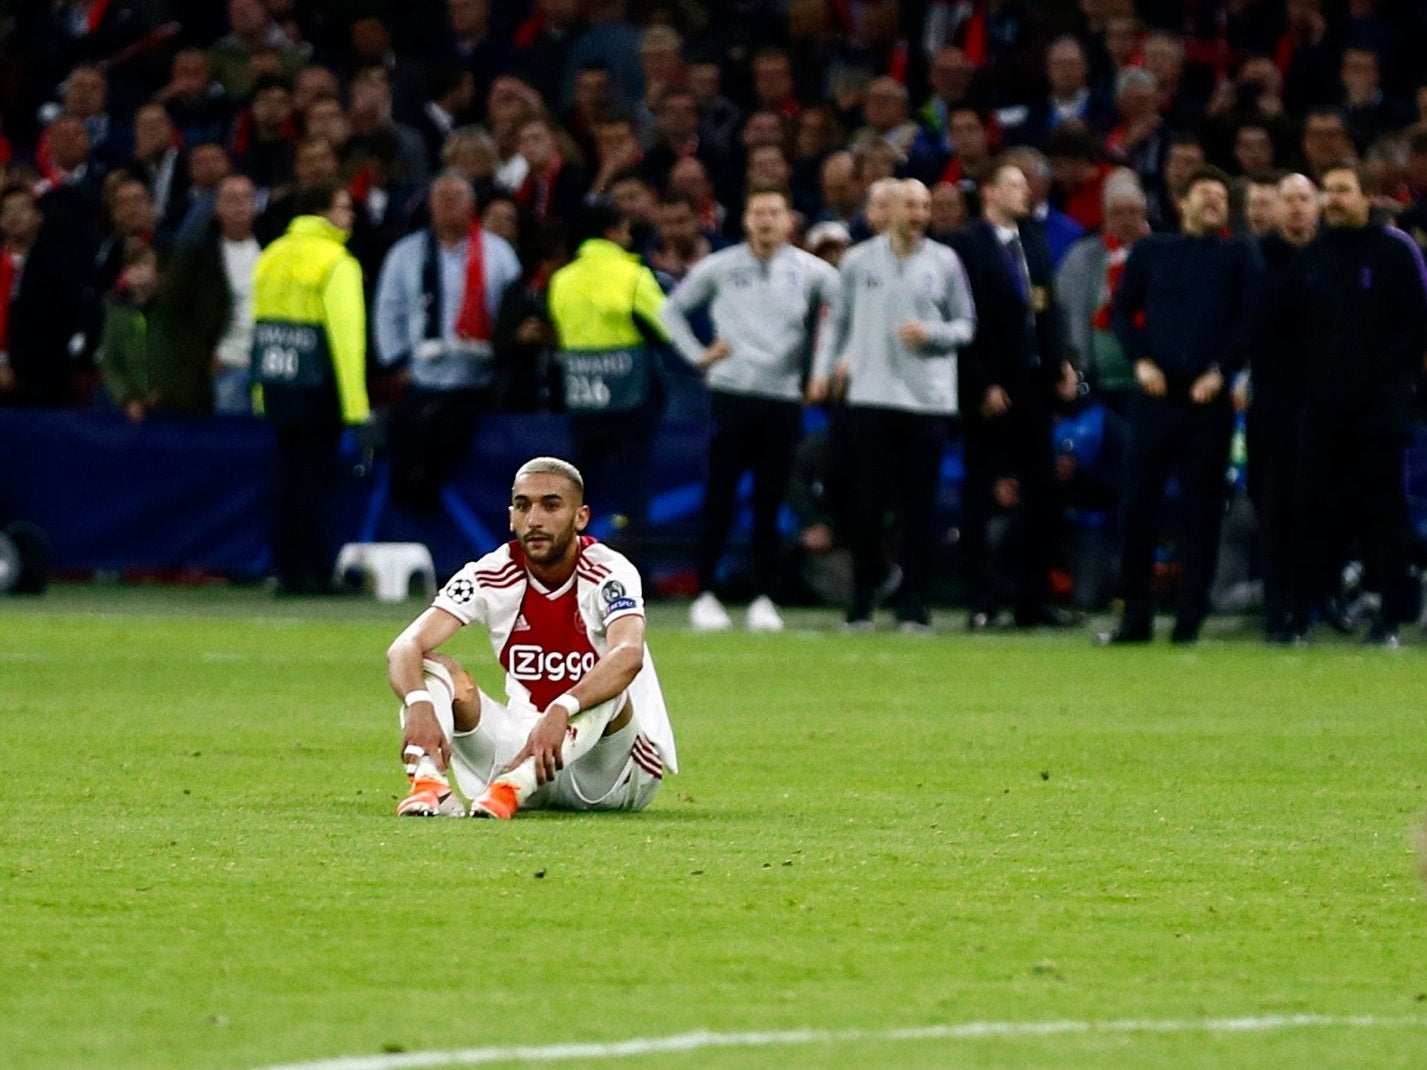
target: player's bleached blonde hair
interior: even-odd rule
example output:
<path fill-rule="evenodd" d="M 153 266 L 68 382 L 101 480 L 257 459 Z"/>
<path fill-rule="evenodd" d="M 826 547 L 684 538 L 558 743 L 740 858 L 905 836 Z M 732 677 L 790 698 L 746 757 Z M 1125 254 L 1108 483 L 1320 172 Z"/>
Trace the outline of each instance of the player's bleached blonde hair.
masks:
<path fill-rule="evenodd" d="M 550 456 L 535 457 L 526 462 L 517 470 L 513 482 L 517 483 L 525 476 L 536 474 L 554 474 L 566 478 L 578 489 L 582 501 L 584 494 L 584 482 L 580 471 L 572 464 L 562 459 Z"/>

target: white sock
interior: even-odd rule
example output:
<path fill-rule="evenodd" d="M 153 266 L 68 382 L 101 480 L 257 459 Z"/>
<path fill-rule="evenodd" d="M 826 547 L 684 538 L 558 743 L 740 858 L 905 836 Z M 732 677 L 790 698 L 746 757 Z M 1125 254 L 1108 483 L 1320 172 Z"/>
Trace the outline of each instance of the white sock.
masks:
<path fill-rule="evenodd" d="M 577 714 L 569 719 L 569 729 L 561 749 L 563 767 L 567 769 L 592 749 L 602 736 L 606 728 L 623 706 L 619 696 Z M 513 770 L 498 777 L 491 783 L 506 783 L 515 789 L 518 801 L 521 805 L 538 787 L 534 758 L 528 758 Z"/>

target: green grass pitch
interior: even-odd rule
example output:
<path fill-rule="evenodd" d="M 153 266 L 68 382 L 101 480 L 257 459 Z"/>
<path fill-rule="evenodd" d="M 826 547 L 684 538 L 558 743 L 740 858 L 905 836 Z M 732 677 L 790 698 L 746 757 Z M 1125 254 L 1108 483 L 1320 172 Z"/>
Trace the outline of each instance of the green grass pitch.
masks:
<path fill-rule="evenodd" d="M 658 1038 L 691 1031 L 859 1031 L 859 1038 L 628 1056 L 597 1064 L 642 1067 L 1294 1068 L 1423 1066 L 1427 1047 L 1427 914 L 1412 839 L 1427 804 L 1427 671 L 1421 641 L 1395 655 L 1334 644 L 1286 652 L 1222 634 L 1192 649 L 1093 650 L 1084 635 L 841 636 L 828 615 L 797 615 L 783 636 L 691 635 L 678 607 L 655 607 L 650 640 L 669 698 L 685 770 L 641 816 L 528 815 L 509 823 L 393 818 L 403 781 L 382 652 L 419 604 L 280 603 L 258 592 L 61 588 L 40 601 L 0 601 L 0 814 L 0 1067 L 245 1069 L 347 1056 Z M 1091 1030 L 903 1039 L 884 1031 L 966 1023 L 1158 1022 L 1299 1014 L 1373 1019 L 1266 1031 Z M 498 689 L 486 639 L 472 631 L 447 648 Z"/>

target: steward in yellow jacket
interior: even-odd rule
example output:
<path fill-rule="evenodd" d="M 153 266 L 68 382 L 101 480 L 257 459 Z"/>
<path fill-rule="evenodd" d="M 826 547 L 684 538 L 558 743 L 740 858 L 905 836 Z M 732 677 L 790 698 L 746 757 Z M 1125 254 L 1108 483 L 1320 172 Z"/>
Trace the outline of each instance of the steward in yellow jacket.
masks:
<path fill-rule="evenodd" d="M 275 430 L 278 467 L 274 561 L 282 594 L 319 594 L 331 591 L 335 535 L 330 529 L 332 491 L 336 483 L 339 440 L 343 425 L 363 424 L 370 414 L 365 378 L 365 311 L 361 268 L 344 246 L 353 220 L 352 198 L 345 189 L 324 182 L 298 191 L 296 216 L 285 233 L 262 253 L 255 269 L 252 373 L 261 390 L 261 409 Z"/>
<path fill-rule="evenodd" d="M 584 238 L 573 261 L 552 275 L 547 298 L 549 315 L 556 332 L 576 464 L 582 470 L 590 500 L 598 501 L 618 531 L 647 519 L 653 446 L 666 396 L 660 351 L 648 343 L 664 343 L 668 337 L 659 316 L 665 297 L 650 269 L 626 249 L 630 243 L 629 225 L 609 204 L 597 203 L 587 207 L 582 230 Z"/>
<path fill-rule="evenodd" d="M 325 187 L 300 191 L 301 201 L 316 193 L 313 203 L 299 203 L 299 213 L 283 236 L 264 249 L 255 269 L 254 304 L 255 329 L 252 367 L 255 381 L 261 385 L 264 415 L 277 424 L 362 424 L 369 416 L 365 356 L 366 330 L 362 269 L 345 247 L 352 216 L 350 197 L 343 191 Z M 323 194 L 333 195 L 326 206 L 317 208 Z"/>

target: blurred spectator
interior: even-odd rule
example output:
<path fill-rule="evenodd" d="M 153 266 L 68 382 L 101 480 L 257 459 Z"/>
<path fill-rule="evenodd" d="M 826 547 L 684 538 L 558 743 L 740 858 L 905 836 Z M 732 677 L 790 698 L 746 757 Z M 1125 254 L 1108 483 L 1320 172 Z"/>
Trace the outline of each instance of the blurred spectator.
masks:
<path fill-rule="evenodd" d="M 165 108 L 159 103 L 149 103 L 136 110 L 133 123 L 133 155 L 122 167 L 143 180 L 152 192 L 155 212 L 162 228 L 169 233 L 176 230 L 188 205 L 187 186 L 190 179 L 187 155 L 181 148 L 181 141 Z"/>
<path fill-rule="evenodd" d="M 525 161 L 525 179 L 512 194 L 525 225 L 542 223 L 549 218 L 572 220 L 578 213 L 589 184 L 589 175 L 573 160 L 567 160 L 559 148 L 558 131 L 548 118 L 539 117 L 526 121 L 519 134 L 519 153 Z"/>
<path fill-rule="evenodd" d="M 1185 49 L 1182 40 L 1174 34 L 1155 32 L 1146 37 L 1142 47 L 1143 67 L 1154 78 L 1159 96 L 1159 109 L 1171 131 L 1198 129 L 1204 111 L 1201 102 L 1196 100 L 1185 84 Z"/>
<path fill-rule="evenodd" d="M 746 471 L 753 476 L 753 526 L 751 547 L 754 599 L 748 610 L 748 628 L 759 631 L 781 631 L 784 623 L 772 598 L 778 593 L 779 536 L 778 519 L 802 426 L 802 380 L 815 329 L 838 294 L 838 276 L 831 267 L 789 243 L 792 227 L 791 205 L 783 187 L 751 185 L 743 221 L 747 241 L 702 261 L 674 292 L 662 310 L 662 320 L 682 357 L 703 373 L 710 392 L 713 430 L 709 445 L 708 478 L 701 524 L 698 561 L 699 596 L 691 608 L 690 622 L 696 630 L 724 630 L 732 623 L 716 593 L 718 569 L 733 523 L 740 480 Z M 690 327 L 689 314 L 706 306 L 713 322 L 713 342 L 706 347 Z"/>
<path fill-rule="evenodd" d="M 807 251 L 828 263 L 835 268 L 840 267 L 841 259 L 852 243 L 850 232 L 843 223 L 835 221 L 825 221 L 816 224 L 808 230 L 804 244 Z"/>
<path fill-rule="evenodd" d="M 689 65 L 687 73 L 687 86 L 694 93 L 699 116 L 699 133 L 702 140 L 707 142 L 714 153 L 722 155 L 730 152 L 737 136 L 741 115 L 737 106 L 721 92 L 721 74 L 718 64 L 710 62 L 694 62 Z"/>
<path fill-rule="evenodd" d="M 616 176 L 610 186 L 610 201 L 629 226 L 629 250 L 642 257 L 646 254 L 654 241 L 659 199 L 655 189 L 639 172 L 632 170 Z"/>
<path fill-rule="evenodd" d="M 258 219 L 256 230 L 260 241 L 265 245 L 275 240 L 284 233 L 296 215 L 295 202 L 297 194 L 303 189 L 319 184 L 339 184 L 341 170 L 338 155 L 330 141 L 320 135 L 309 135 L 298 142 L 294 155 L 291 181 L 272 191 Z"/>
<path fill-rule="evenodd" d="M 409 508 L 430 509 L 436 505 L 445 480 L 463 459 L 483 413 L 490 409 L 495 370 L 492 342 L 493 326 L 506 290 L 519 281 L 522 273 L 516 252 L 506 240 L 481 229 L 471 188 L 460 175 L 446 174 L 432 182 L 429 198 L 430 226 L 395 243 L 382 267 L 375 308 L 375 331 L 381 367 L 403 369 L 406 385 L 390 423 L 393 499 Z"/>
<path fill-rule="evenodd" d="M 352 78 L 348 118 L 352 131 L 354 163 L 360 168 L 367 157 L 384 155 L 374 150 L 378 140 L 384 138 L 394 142 L 396 149 L 395 169 L 388 176 L 391 182 L 409 187 L 424 186 L 429 172 L 426 145 L 417 131 L 393 118 L 392 86 L 389 73 L 384 66 L 373 65 L 362 68 Z"/>
<path fill-rule="evenodd" d="M 700 230 L 697 209 L 691 199 L 681 194 L 667 194 L 659 203 L 656 230 L 656 239 L 645 258 L 656 273 L 676 283 L 682 280 L 694 265 L 709 255 L 714 248 L 708 236 Z"/>
<path fill-rule="evenodd" d="M 498 196 L 488 200 L 481 212 L 480 219 L 481 226 L 484 231 L 504 239 L 519 253 L 521 241 L 521 228 L 519 211 L 514 201 L 508 197 Z"/>
<path fill-rule="evenodd" d="M 1020 124 L 1008 125 L 1007 136 L 1013 142 L 1043 146 L 1051 134 L 1066 122 L 1101 136 L 1113 126 L 1114 104 L 1089 86 L 1089 64 L 1083 47 L 1076 38 L 1065 36 L 1055 40 L 1046 51 L 1045 76 L 1049 91 L 1048 95 L 1033 103 Z"/>
<path fill-rule="evenodd" d="M 1095 398 L 1122 419 L 1128 414 L 1130 400 L 1137 388 L 1133 364 L 1111 327 L 1111 304 L 1133 245 L 1149 233 L 1147 198 L 1134 172 L 1122 168 L 1107 179 L 1103 191 L 1105 224 L 1101 233 L 1084 238 L 1072 248 L 1062 263 L 1056 277 L 1057 297 L 1065 315 L 1067 344 L 1073 355 L 1072 359 L 1083 372 Z"/>
<path fill-rule="evenodd" d="M 1243 187 L 1243 220 L 1245 228 L 1252 237 L 1262 239 L 1273 231 L 1279 222 L 1279 175 L 1269 172 L 1250 177 Z"/>
<path fill-rule="evenodd" d="M 1234 159 L 1239 173 L 1248 176 L 1264 174 L 1274 169 L 1276 162 L 1275 148 L 1269 128 L 1261 123 L 1245 122 L 1236 131 L 1233 150 Z"/>
<path fill-rule="evenodd" d="M 446 0 L 447 17 L 451 35 L 446 42 L 452 50 L 452 59 L 458 70 L 469 73 L 473 79 L 474 101 L 483 102 L 487 99 L 491 79 L 507 71 L 514 61 L 509 40 L 491 30 L 491 0 Z"/>
<path fill-rule="evenodd" d="M 1148 236 L 1134 245 L 1112 305 L 1112 323 L 1124 349 L 1133 360 L 1140 391 L 1131 404 L 1122 570 L 1125 608 L 1117 629 L 1100 637 L 1110 643 L 1144 643 L 1152 638 L 1154 604 L 1151 589 L 1159 502 L 1171 473 L 1176 471 L 1189 508 L 1189 526 L 1182 543 L 1182 572 L 1172 642 L 1195 643 L 1209 608 L 1209 590 L 1214 577 L 1225 498 L 1225 479 L 1234 415 L 1226 385 L 1243 365 L 1251 337 L 1262 263 L 1255 245 L 1224 233 L 1229 220 L 1229 179 L 1214 168 L 1192 175 L 1180 204 L 1182 234 Z"/>
<path fill-rule="evenodd" d="M 987 176 L 991 163 L 991 142 L 985 119 L 975 108 L 958 106 L 951 111 L 948 118 L 949 130 L 948 134 L 954 153 L 941 176 L 941 180 L 960 184 L 964 193 L 971 194 Z"/>
<path fill-rule="evenodd" d="M 820 172 L 824 162 L 845 143 L 845 137 L 832 110 L 824 105 L 816 104 L 801 111 L 794 121 L 794 132 L 790 162 L 792 166 L 791 186 L 795 210 L 808 218 L 816 216 L 823 207 L 819 190 Z"/>
<path fill-rule="evenodd" d="M 0 340 L 0 405 L 56 406 L 69 401 L 72 339 L 76 331 L 74 311 L 79 305 L 86 262 L 74 257 L 67 233 L 51 225 L 40 210 L 33 190 L 23 183 L 12 183 L 0 191 Z"/>
<path fill-rule="evenodd" d="M 953 111 L 960 107 L 976 108 L 979 102 L 973 95 L 975 68 L 968 60 L 963 50 L 954 46 L 948 46 L 939 50 L 931 59 L 928 74 L 932 92 L 917 113 L 918 120 L 933 142 L 945 156 L 951 156 L 955 150 L 950 135 L 950 118 Z"/>
<path fill-rule="evenodd" d="M 1103 182 L 1114 167 L 1103 160 L 1099 144 L 1089 131 L 1068 122 L 1062 124 L 1046 142 L 1045 152 L 1054 174 L 1059 195 L 1058 207 L 1085 231 L 1098 230 L 1102 223 L 1102 202 Z"/>
<path fill-rule="evenodd" d="M 258 89 L 253 79 L 252 62 L 256 56 L 267 53 L 276 55 L 281 73 L 291 77 L 301 67 L 305 58 L 304 52 L 290 40 L 274 19 L 262 0 L 228 0 L 227 8 L 230 33 L 215 44 L 209 53 L 213 77 L 228 95 L 238 98 Z"/>
<path fill-rule="evenodd" d="M 52 121 L 46 129 L 47 159 L 37 162 L 43 178 L 37 187 L 46 219 L 72 243 L 74 254 L 83 257 L 89 256 L 100 222 L 103 169 L 92 161 L 90 140 L 85 123 L 77 117 L 62 115 Z"/>
<path fill-rule="evenodd" d="M 95 254 L 86 299 L 94 327 L 98 327 L 104 298 L 116 284 L 122 271 L 127 248 L 132 243 L 151 245 L 156 231 L 157 219 L 153 197 L 143 181 L 126 172 L 118 171 L 109 176 L 105 186 L 105 197 L 110 226 Z M 90 352 L 97 338 L 91 334 Z"/>
<path fill-rule="evenodd" d="M 177 251 L 166 271 L 161 300 L 171 313 L 167 326 L 176 351 L 196 355 L 206 361 L 212 377 L 212 409 L 221 415 L 246 415 L 252 413 L 251 354 L 253 338 L 253 280 L 260 249 L 254 231 L 257 209 L 255 186 L 246 175 L 229 175 L 219 182 L 212 217 L 194 243 Z"/>
<path fill-rule="evenodd" d="M 170 330 L 172 317 L 186 315 L 188 310 L 158 300 L 160 284 L 157 253 L 149 246 L 131 241 L 124 249 L 121 271 L 114 290 L 106 297 L 98 357 L 108 395 L 133 423 L 141 423 L 151 411 L 200 415 L 212 412 L 212 388 L 208 358 L 202 351 L 180 346 Z"/>
<path fill-rule="evenodd" d="M 46 108 L 42 112 L 52 118 L 62 115 L 73 117 L 83 122 L 91 149 L 97 157 L 110 162 L 123 148 L 114 144 L 115 139 L 123 141 L 108 111 L 108 85 L 106 75 L 100 67 L 86 65 L 75 68 L 59 86 L 61 105 L 57 112 L 52 108 Z M 50 152 L 48 137 L 42 136 L 36 150 L 36 164 L 43 172 L 46 168 Z"/>
<path fill-rule="evenodd" d="M 1132 169 L 1146 185 L 1154 183 L 1162 172 L 1169 139 L 1167 127 L 1159 110 L 1156 85 L 1153 76 L 1144 70 L 1129 68 L 1119 73 L 1115 85 L 1115 105 L 1119 121 L 1106 137 L 1105 146 L 1110 159 Z"/>
<path fill-rule="evenodd" d="M 831 154 L 824 161 L 820 170 L 819 186 L 823 209 L 818 219 L 825 221 L 838 221 L 851 228 L 857 219 L 863 202 L 865 189 L 857 170 L 856 159 L 850 152 L 839 151 Z"/>
<path fill-rule="evenodd" d="M 478 198 L 487 197 L 495 192 L 494 174 L 498 159 L 496 146 L 488 134 L 478 126 L 457 127 L 447 139 L 442 149 L 443 169 L 459 172 L 475 190 Z"/>
<path fill-rule="evenodd" d="M 591 62 L 598 62 L 609 70 L 612 92 L 625 102 L 647 99 L 645 73 L 641 66 L 641 30 L 629 21 L 627 0 L 586 0 L 584 11 L 587 22 L 584 30 L 571 49 L 566 68 L 568 73 L 560 98 L 545 97 L 547 105 L 556 106 L 569 100 L 573 86 L 573 73 Z"/>
<path fill-rule="evenodd" d="M 317 183 L 301 188 L 294 199 L 296 216 L 285 234 L 262 252 L 254 276 L 254 377 L 261 386 L 263 414 L 274 427 L 277 440 L 278 492 L 274 554 L 280 594 L 323 594 L 331 589 L 332 555 L 328 529 L 339 439 L 343 426 L 362 425 L 370 417 L 365 378 L 366 318 L 360 266 L 344 247 L 354 216 L 351 194 L 332 183 Z"/>
<path fill-rule="evenodd" d="M 1309 178 L 1320 179 L 1327 167 L 1344 160 L 1356 160 L 1358 155 L 1342 114 L 1333 107 L 1314 109 L 1307 116 L 1304 123 L 1301 148 Z"/>
<path fill-rule="evenodd" d="M 517 30 L 514 36 L 515 65 L 525 79 L 545 101 L 564 106 L 566 102 L 563 80 L 573 46 L 583 30 L 579 0 L 535 0 L 531 15 Z"/>
<path fill-rule="evenodd" d="M 707 171 L 695 157 L 685 157 L 676 163 L 670 172 L 667 188 L 668 193 L 686 196 L 696 208 L 701 231 L 712 234 L 721 234 L 725 229 L 727 218 L 727 210 L 715 197 L 715 188 Z"/>
<path fill-rule="evenodd" d="M 470 120 L 472 108 L 477 97 L 477 84 L 471 71 L 460 66 L 435 67 L 431 72 L 431 91 L 414 120 L 413 127 L 422 139 L 426 147 L 428 167 L 439 168 L 441 149 L 452 130 Z"/>
<path fill-rule="evenodd" d="M 547 314 L 547 291 L 551 276 L 569 261 L 568 240 L 562 226 L 547 224 L 537 228 L 529 241 L 530 250 L 529 265 L 519 284 L 507 289 L 494 329 L 493 341 L 497 370 L 495 406 L 502 412 L 552 412 L 561 408 L 560 377 L 555 352 L 556 336 Z"/>
<path fill-rule="evenodd" d="M 632 119 L 625 115 L 608 115 L 597 120 L 594 131 L 596 149 L 595 172 L 588 192 L 591 197 L 604 197 L 610 194 L 613 181 L 618 176 L 641 166 L 644 158 Z"/>
<path fill-rule="evenodd" d="M 931 189 L 931 216 L 927 232 L 928 237 L 943 243 L 950 243 L 955 234 L 969 218 L 969 214 L 964 193 L 958 185 L 950 182 L 940 182 Z"/>
<path fill-rule="evenodd" d="M 334 72 L 326 67 L 318 65 L 306 65 L 298 72 L 293 83 L 292 107 L 309 122 L 310 110 L 319 101 L 328 100 L 337 102 L 339 112 L 342 87 Z M 309 134 L 314 132 L 308 127 L 303 132 Z"/>
<path fill-rule="evenodd" d="M 1321 0 L 1287 0 L 1285 7 L 1285 29 L 1275 56 L 1278 67 L 1284 72 L 1284 104 L 1293 112 L 1300 113 L 1312 107 L 1331 103 L 1338 83 L 1338 56 L 1335 44 L 1328 36 L 1328 25 Z"/>
<path fill-rule="evenodd" d="M 213 77 L 208 57 L 200 48 L 181 49 L 173 58 L 170 82 L 160 90 L 155 99 L 163 105 L 180 135 L 183 144 L 191 147 L 199 143 L 221 141 L 236 109 L 233 102 Z"/>
<path fill-rule="evenodd" d="M 1406 103 L 1384 94 L 1378 57 L 1372 50 L 1360 47 L 1349 47 L 1343 52 L 1339 75 L 1343 93 L 1339 101 L 1352 137 L 1359 146 L 1367 146 L 1384 133 L 1398 130 L 1412 121 L 1413 111 Z"/>
<path fill-rule="evenodd" d="M 1180 228 L 1179 203 L 1186 191 L 1189 178 L 1205 166 L 1205 151 L 1196 136 L 1182 133 L 1174 137 L 1167 150 L 1163 178 L 1158 188 L 1150 191 L 1150 222 L 1155 231 L 1172 232 Z"/>
<path fill-rule="evenodd" d="M 298 129 L 292 106 L 292 91 L 289 83 L 283 78 L 268 76 L 255 83 L 250 107 L 240 115 L 235 125 L 232 141 L 233 157 L 237 168 L 249 176 L 260 189 L 267 189 L 280 184 L 290 172 L 293 164 L 293 148 L 298 136 Z M 257 2 L 257 0 L 234 0 L 234 2 Z"/>
<path fill-rule="evenodd" d="M 797 98 L 791 56 L 782 48 L 764 48 L 754 55 L 752 62 L 752 84 L 753 91 L 752 106 L 754 110 L 772 112 L 790 120 L 797 118 L 803 107 Z"/>
<path fill-rule="evenodd" d="M 644 172 L 658 188 L 666 187 L 669 172 L 678 160 L 688 156 L 695 156 L 712 172 L 721 165 L 721 156 L 712 146 L 705 144 L 699 130 L 699 120 L 695 97 L 691 91 L 682 87 L 672 87 L 664 93 L 657 106 L 652 140 L 641 165 Z"/>
<path fill-rule="evenodd" d="M 641 36 L 638 48 L 638 56 L 643 78 L 643 93 L 640 103 L 641 114 L 647 119 L 651 118 L 666 92 L 676 87 L 683 87 L 686 76 L 682 57 L 683 39 L 676 30 L 666 25 L 654 25 L 645 30 Z"/>
<path fill-rule="evenodd" d="M 934 180 L 943 163 L 943 156 L 930 139 L 924 138 L 921 128 L 911 120 L 907 89 L 888 76 L 872 81 L 864 98 L 862 115 L 865 123 L 853 136 L 852 143 L 854 149 L 874 141 L 882 141 L 894 151 L 897 167 L 902 174 L 928 181 Z"/>

